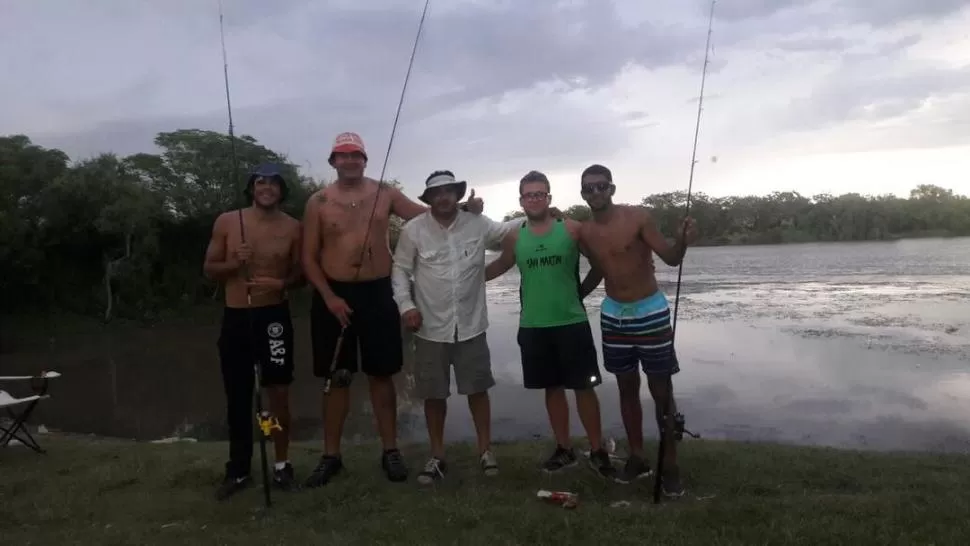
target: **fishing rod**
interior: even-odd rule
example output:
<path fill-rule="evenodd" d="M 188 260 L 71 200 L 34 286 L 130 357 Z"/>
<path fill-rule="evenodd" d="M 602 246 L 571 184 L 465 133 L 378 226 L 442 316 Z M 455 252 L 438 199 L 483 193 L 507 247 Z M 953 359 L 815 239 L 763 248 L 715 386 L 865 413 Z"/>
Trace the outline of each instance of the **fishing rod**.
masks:
<path fill-rule="evenodd" d="M 380 175 L 378 189 L 375 196 L 359 258 L 356 264 L 356 271 L 352 282 L 356 282 L 359 277 L 365 254 L 369 254 L 368 242 L 381 191 L 385 185 L 384 179 L 388 162 L 401 113 L 418 46 L 431 0 L 426 0 L 419 23 L 397 107 Z M 329 373 L 324 385 L 324 394 L 330 393 L 331 379 L 336 374 L 336 382 L 339 387 L 349 386 L 353 375 L 346 369 L 336 370 L 336 368 L 347 327 L 343 326 L 336 342 Z"/>
<path fill-rule="evenodd" d="M 269 473 L 266 449 L 266 438 L 270 433 L 269 416 L 262 409 L 260 361 L 256 358 L 252 345 L 254 338 L 254 328 L 252 312 L 252 301 L 250 287 L 246 284 L 247 312 L 249 327 L 249 334 L 250 354 L 253 360 L 254 378 L 254 394 L 256 414 L 256 420 L 259 431 L 260 454 L 265 506 L 269 508 L 272 504 Z M 238 173 L 238 160 L 236 151 L 229 85 L 228 68 L 224 29 L 223 2 L 219 0 L 219 22 L 223 64 L 223 68 L 228 118 L 228 128 L 230 143 L 232 167 L 231 180 L 233 184 Z M 238 210 L 241 243 L 246 245 L 245 230 L 243 215 L 243 206 Z M 249 279 L 249 271 L 248 264 L 244 264 L 245 278 Z"/>
<path fill-rule="evenodd" d="M 234 126 L 232 114 L 229 81 L 227 56 L 223 23 L 223 5 L 222 0 L 218 0 L 219 12 L 220 36 L 222 54 L 224 79 L 228 116 L 228 131 L 231 151 L 232 171 L 230 179 L 233 182 L 238 172 L 238 164 L 234 134 Z M 240 219 L 240 229 L 243 230 L 243 226 L 242 211 L 240 210 L 239 221 Z"/>
<path fill-rule="evenodd" d="M 694 172 L 697 161 L 696 157 L 707 70 L 709 63 L 710 46 L 716 0 L 711 0 L 709 17 L 697 112 L 691 157 L 688 186 L 685 209 L 685 219 L 689 216 Z M 667 423 L 673 400 L 672 376 L 668 375 L 667 380 L 667 393 L 661 426 L 661 434 L 658 448 L 657 471 L 654 480 L 653 500 L 655 504 L 659 504 L 661 499 L 662 477 L 664 470 L 664 453 L 670 432 Z M 680 294 L 681 288 L 684 256 L 682 254 L 678 270 L 672 325 L 671 339 L 672 351 L 675 338 Z M 684 416 L 678 412 L 674 417 L 675 441 L 680 439 L 685 432 L 695 437 L 699 437 L 684 428 Z M 687 226 L 685 223 L 681 236 L 682 243 L 686 238 Z"/>

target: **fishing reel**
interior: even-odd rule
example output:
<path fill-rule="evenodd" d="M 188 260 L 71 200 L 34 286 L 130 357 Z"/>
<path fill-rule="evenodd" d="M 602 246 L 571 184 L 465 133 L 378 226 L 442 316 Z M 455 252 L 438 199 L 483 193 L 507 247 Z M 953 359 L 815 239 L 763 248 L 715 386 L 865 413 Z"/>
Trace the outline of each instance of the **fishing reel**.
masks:
<path fill-rule="evenodd" d="M 325 380 L 324 387 L 324 394 L 328 394 L 332 387 L 341 388 L 346 388 L 350 386 L 353 379 L 353 375 L 351 371 L 346 369 L 341 368 L 333 371 L 330 377 Z"/>
<path fill-rule="evenodd" d="M 682 441 L 685 433 L 694 438 L 700 438 L 700 435 L 692 432 L 685 428 L 685 416 L 679 412 L 674 415 L 674 439 L 677 441 Z"/>
<path fill-rule="evenodd" d="M 262 411 L 256 415 L 258 425 L 264 436 L 270 436 L 273 429 L 282 431 L 282 428 L 276 417 L 271 415 L 269 411 Z"/>

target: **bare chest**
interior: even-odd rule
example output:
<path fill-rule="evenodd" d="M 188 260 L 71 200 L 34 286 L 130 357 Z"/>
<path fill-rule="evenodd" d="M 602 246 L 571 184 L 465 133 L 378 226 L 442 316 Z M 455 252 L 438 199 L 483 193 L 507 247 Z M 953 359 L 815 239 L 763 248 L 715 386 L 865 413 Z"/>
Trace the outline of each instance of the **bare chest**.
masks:
<path fill-rule="evenodd" d="M 254 264 L 261 266 L 273 266 L 283 264 L 287 264 L 290 260 L 294 242 L 294 232 L 285 225 L 270 225 L 268 226 L 246 226 L 245 241 L 252 250 Z M 230 242 L 230 246 L 234 249 L 239 247 L 242 242 L 242 238 L 237 228 L 235 235 Z"/>
<path fill-rule="evenodd" d="M 615 262 L 619 260 L 625 261 L 633 259 L 642 253 L 644 249 L 644 245 L 637 229 L 624 226 L 613 227 L 587 226 L 583 235 L 590 251 L 597 259 L 606 262 Z"/>
<path fill-rule="evenodd" d="M 363 237 L 369 227 L 375 233 L 382 233 L 387 230 L 390 211 L 390 200 L 384 196 L 372 195 L 359 199 L 342 196 L 333 196 L 323 195 L 318 198 L 319 215 L 321 232 L 324 238 L 328 239 L 359 236 Z"/>

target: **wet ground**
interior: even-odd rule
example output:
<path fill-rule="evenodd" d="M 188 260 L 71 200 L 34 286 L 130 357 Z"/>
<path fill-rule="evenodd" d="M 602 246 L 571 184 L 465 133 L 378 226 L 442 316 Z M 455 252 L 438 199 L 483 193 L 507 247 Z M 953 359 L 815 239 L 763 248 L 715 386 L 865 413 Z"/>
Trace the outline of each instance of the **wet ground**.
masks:
<path fill-rule="evenodd" d="M 970 447 L 970 262 L 970 239 L 692 249 L 684 269 L 677 342 L 683 372 L 674 377 L 678 400 L 692 430 L 708 438 L 773 441 L 879 449 L 964 451 Z M 162 327 L 64 342 L 47 350 L 3 355 L 2 372 L 8 373 L 49 368 L 63 373 L 35 422 L 63 430 L 150 439 L 180 434 L 206 439 L 223 437 L 223 399 L 214 343 L 217 324 L 204 328 Z M 541 393 L 523 391 L 516 343 L 517 277 L 514 271 L 489 285 L 491 327 L 488 334 L 498 386 L 493 391 L 493 432 L 498 439 L 510 439 L 549 434 Z M 293 396 L 295 434 L 302 439 L 320 438 L 320 385 L 310 374 L 308 328 L 301 309 L 297 317 L 298 364 Z M 426 439 L 420 401 L 411 400 L 407 373 L 398 377 L 401 435 L 413 441 Z M 348 434 L 351 438 L 373 438 L 373 421 L 364 381 L 357 381 Z M 615 384 L 609 376 L 599 390 L 606 430 L 623 438 Z M 474 437 L 465 401 L 453 395 L 446 429 L 450 439 Z M 662 286 L 673 301 L 676 270 L 657 263 Z M 597 309 L 602 293 L 595 293 L 587 300 L 595 337 L 599 336 Z M 648 435 L 656 430 L 649 419 L 644 419 Z M 583 434 L 574 413 L 573 432 Z M 645 413 L 652 410 L 644 387 Z"/>

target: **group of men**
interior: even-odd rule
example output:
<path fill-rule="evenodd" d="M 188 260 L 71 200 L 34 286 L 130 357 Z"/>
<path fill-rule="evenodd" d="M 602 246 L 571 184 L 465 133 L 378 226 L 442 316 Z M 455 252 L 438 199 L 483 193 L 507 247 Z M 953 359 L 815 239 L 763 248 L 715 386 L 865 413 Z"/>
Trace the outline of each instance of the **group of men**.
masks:
<path fill-rule="evenodd" d="M 290 418 L 287 386 L 293 381 L 293 334 L 286 294 L 308 282 L 312 285 L 311 330 L 314 375 L 331 383 L 324 399 L 324 453 L 302 485 L 322 487 L 342 471 L 341 436 L 349 408 L 349 380 L 358 369 L 366 376 L 382 445 L 381 465 L 389 481 L 407 481 L 409 473 L 396 439 L 396 390 L 391 378 L 404 368 L 403 325 L 413 333 L 415 395 L 424 400 L 431 455 L 417 477 L 421 484 L 435 483 L 448 475 L 443 436 L 453 367 L 458 394 L 466 396 L 477 436 L 480 471 L 488 477 L 498 474 L 499 462 L 491 446 L 489 390 L 495 385 L 486 333 L 488 326 L 485 284 L 517 265 L 521 278 L 518 340 L 525 388 L 543 390 L 556 448 L 542 468 L 550 473 L 577 465 L 580 457 L 570 442 L 567 389 L 575 392 L 577 410 L 590 442 L 589 465 L 602 476 L 624 484 L 652 473 L 643 451 L 640 369 L 646 374 L 659 426 L 673 427 L 673 399 L 669 378 L 679 371 L 667 303 L 655 280 L 652 253 L 676 267 L 697 235 L 693 220 L 686 218 L 671 246 L 646 210 L 612 203 L 615 188 L 609 168 L 593 164 L 582 173 L 580 191 L 593 216 L 581 224 L 552 209 L 549 179 L 539 171 L 528 172 L 519 183 L 520 203 L 526 217 L 499 223 L 482 214 L 483 204 L 472 192 L 464 204 L 467 184 L 447 170 L 432 172 L 417 203 L 397 188 L 364 176 L 368 155 L 359 135 L 344 132 L 336 137 L 329 159 L 338 179 L 308 198 L 302 224 L 279 209 L 288 189 L 279 165 L 261 165 L 252 172 L 244 191 L 252 206 L 222 214 L 215 221 L 203 268 L 207 276 L 225 283 L 225 310 L 218 344 L 227 403 L 231 453 L 217 498 L 224 499 L 249 485 L 253 443 L 254 360 L 272 413 L 281 425 L 272 432 L 275 454 L 274 485 L 287 490 L 297 485 L 288 455 Z M 615 468 L 603 443 L 597 386 L 602 383 L 596 348 L 583 299 L 605 280 L 601 318 L 603 366 L 616 377 L 630 453 L 622 470 Z M 666 442 L 662 488 L 669 496 L 683 495 L 674 442 Z M 405 220 L 392 257 L 388 239 L 391 215 Z M 579 254 L 586 256 L 591 268 L 583 280 L 579 279 Z M 486 248 L 501 246 L 500 257 L 486 264 Z"/>

